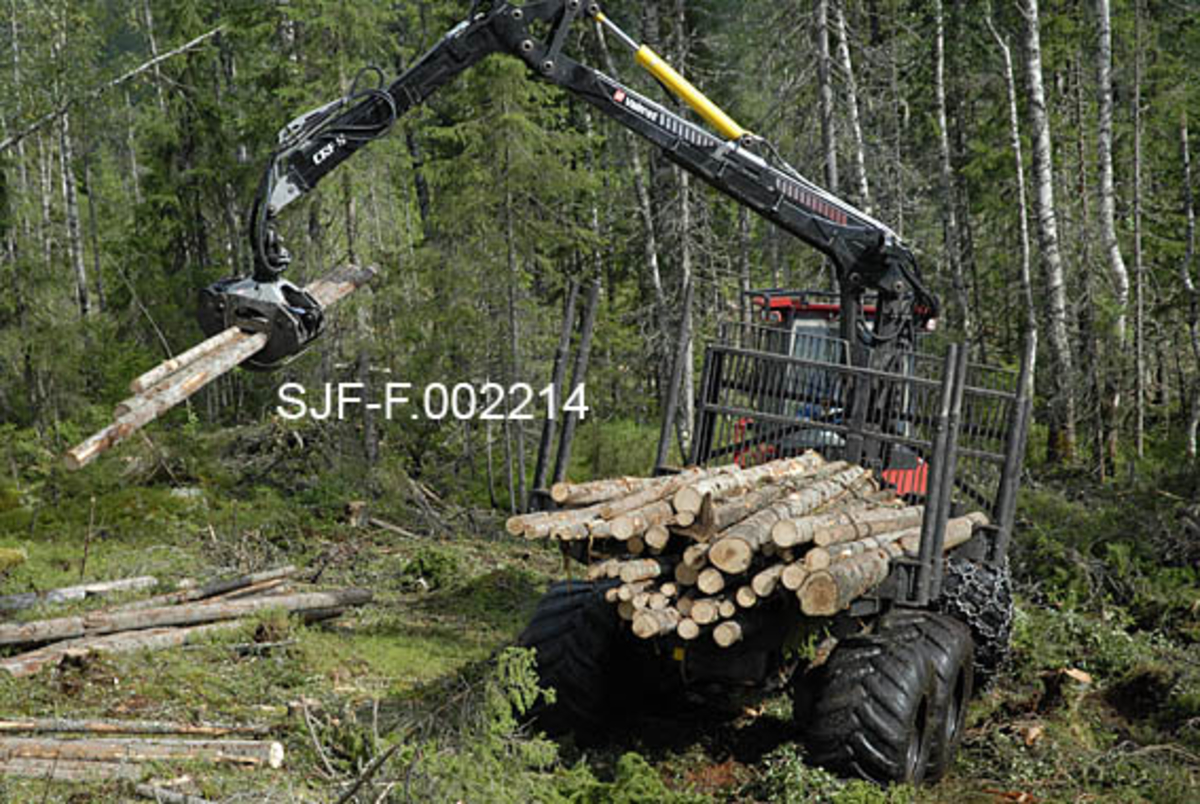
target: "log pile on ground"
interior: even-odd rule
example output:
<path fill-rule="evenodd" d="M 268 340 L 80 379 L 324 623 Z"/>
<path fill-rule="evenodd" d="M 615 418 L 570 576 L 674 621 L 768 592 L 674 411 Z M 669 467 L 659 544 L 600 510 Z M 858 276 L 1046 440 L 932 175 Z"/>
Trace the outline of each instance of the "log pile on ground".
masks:
<path fill-rule="evenodd" d="M 726 648 L 749 637 L 760 620 L 754 614 L 781 602 L 807 616 L 833 616 L 873 590 L 888 577 L 896 559 L 918 556 L 924 507 L 908 505 L 882 486 L 868 469 L 810 453 L 745 469 L 733 465 L 709 469 L 692 468 L 676 475 L 658 478 L 627 477 L 576 484 L 556 483 L 550 494 L 564 509 L 509 518 L 506 529 L 513 535 L 566 542 L 586 541 L 592 557 L 586 576 L 593 581 L 611 579 L 619 583 L 605 593 L 636 636 L 645 639 L 674 635 L 687 642 L 706 636 Z M 944 546 L 947 551 L 968 541 L 977 527 L 988 523 L 985 514 L 973 513 L 948 522 Z"/>
<path fill-rule="evenodd" d="M 291 566 L 186 588 L 176 592 L 75 615 L 44 619 L 0 623 L 0 646 L 33 647 L 35 649 L 0 659 L 0 669 L 16 677 L 26 676 L 71 657 L 80 657 L 95 653 L 110 653 L 179 647 L 195 641 L 200 637 L 243 627 L 250 617 L 263 611 L 283 610 L 312 622 L 340 616 L 348 608 L 365 604 L 373 597 L 368 590 L 298 591 L 289 586 L 296 569 Z M 81 599 L 74 591 L 92 586 L 39 594 L 34 605 Z M 124 584 L 124 588 L 145 588 L 144 579 L 135 579 L 139 584 Z"/>

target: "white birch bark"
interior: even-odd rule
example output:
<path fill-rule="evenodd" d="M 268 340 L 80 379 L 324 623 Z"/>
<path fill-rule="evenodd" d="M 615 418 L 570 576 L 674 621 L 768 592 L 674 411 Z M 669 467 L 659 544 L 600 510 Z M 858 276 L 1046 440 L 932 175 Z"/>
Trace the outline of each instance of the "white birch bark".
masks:
<path fill-rule="evenodd" d="M 76 282 L 76 295 L 81 317 L 86 318 L 90 315 L 90 298 L 81 229 L 77 189 L 72 165 L 74 157 L 70 129 L 70 114 L 64 114 L 60 121 L 60 150 L 62 189 L 66 211 L 67 245 L 68 256 Z"/>
<path fill-rule="evenodd" d="M 825 179 L 826 189 L 835 194 L 838 192 L 839 177 L 836 142 L 836 124 L 834 113 L 831 67 L 832 62 L 829 38 L 829 0 L 817 0 L 816 11 L 816 31 L 818 58 L 818 77 L 819 109 L 823 148 L 825 159 Z"/>
<path fill-rule="evenodd" d="M 1109 0 L 1096 0 L 1096 11 L 1098 19 L 1097 77 L 1098 123 L 1097 129 L 1098 143 L 1100 220 L 1104 249 L 1108 260 L 1118 307 L 1116 324 L 1117 354 L 1122 351 L 1126 336 L 1130 281 L 1116 232 L 1114 174 L 1112 150 L 1113 138 L 1112 40 L 1110 6 Z"/>
<path fill-rule="evenodd" d="M 1042 70 L 1038 0 L 1025 0 L 1026 59 L 1035 182 L 1035 208 L 1038 221 L 1038 233 L 1046 292 L 1044 312 L 1052 363 L 1053 389 L 1050 455 L 1056 460 L 1068 461 L 1072 458 L 1075 440 L 1074 362 L 1068 331 L 1065 274 L 1059 243 L 1057 215 L 1054 197 L 1052 143 Z"/>
<path fill-rule="evenodd" d="M 864 137 L 860 117 L 857 82 L 852 61 L 844 12 L 841 3 L 837 2 L 834 7 L 838 58 L 846 84 L 848 114 L 854 147 L 855 184 L 859 203 L 865 212 L 872 214 L 872 206 L 866 165 Z"/>
<path fill-rule="evenodd" d="M 956 318 L 961 322 L 964 334 L 969 337 L 972 327 L 970 317 L 970 306 L 961 258 L 959 229 L 956 210 L 955 189 L 949 139 L 945 71 L 945 29 L 943 0 L 935 0 L 934 6 L 935 26 L 935 49 L 934 83 L 938 133 L 939 165 L 941 192 L 941 209 L 946 261 L 949 268 L 958 309 Z"/>

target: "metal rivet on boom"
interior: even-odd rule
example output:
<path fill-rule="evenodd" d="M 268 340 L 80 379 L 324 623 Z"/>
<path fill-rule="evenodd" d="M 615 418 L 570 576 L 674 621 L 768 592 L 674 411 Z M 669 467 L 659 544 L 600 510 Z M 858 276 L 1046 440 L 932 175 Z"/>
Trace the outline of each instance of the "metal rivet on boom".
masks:
<path fill-rule="evenodd" d="M 522 9 L 518 8 L 512 10 L 512 15 L 511 15 L 514 20 L 519 20 L 523 19 L 524 14 Z"/>
<path fill-rule="evenodd" d="M 520 42 L 520 47 L 521 51 L 525 53 L 529 53 L 533 51 L 534 47 L 534 41 L 527 39 Z"/>
<path fill-rule="evenodd" d="M 541 67 L 542 71 L 546 73 L 550 73 L 554 71 L 555 67 L 555 62 L 548 60 L 542 63 Z"/>

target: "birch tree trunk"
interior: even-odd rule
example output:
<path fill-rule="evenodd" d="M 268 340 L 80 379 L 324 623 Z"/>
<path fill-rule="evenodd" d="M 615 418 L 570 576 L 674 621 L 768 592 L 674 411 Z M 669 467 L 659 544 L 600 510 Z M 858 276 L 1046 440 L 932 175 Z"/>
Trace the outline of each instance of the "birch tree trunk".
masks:
<path fill-rule="evenodd" d="M 829 0 L 817 0 L 816 10 L 815 33 L 817 41 L 819 109 L 823 150 L 825 158 L 824 170 L 826 189 L 836 195 L 839 182 L 832 81 L 831 57 L 829 37 Z"/>
<path fill-rule="evenodd" d="M 1116 233 L 1114 174 L 1112 150 L 1113 144 L 1112 34 L 1111 27 L 1110 0 L 1095 0 L 1098 27 L 1097 72 L 1099 182 L 1100 217 L 1103 242 L 1111 273 L 1118 306 L 1116 323 L 1117 353 L 1121 353 L 1126 337 L 1130 282 Z"/>
<path fill-rule="evenodd" d="M 946 259 L 950 272 L 958 309 L 954 319 L 960 321 L 964 335 L 969 337 L 972 328 L 970 318 L 970 305 L 961 259 L 959 230 L 956 210 L 955 189 L 951 159 L 946 96 L 945 63 L 945 25 L 943 0 L 935 0 L 934 81 L 937 121 L 941 194 L 941 209 Z"/>
<path fill-rule="evenodd" d="M 1112 279 L 1117 307 L 1115 326 L 1116 341 L 1103 404 L 1107 413 L 1106 436 L 1107 463 L 1115 463 L 1116 458 L 1121 402 L 1120 378 L 1123 373 L 1118 365 L 1126 351 L 1130 281 L 1116 232 L 1113 145 L 1112 37 L 1110 0 L 1096 0 L 1098 36 L 1097 45 L 1098 154 L 1099 172 L 1098 188 L 1100 205 L 1101 236 Z"/>
<path fill-rule="evenodd" d="M 905 185 L 903 167 L 903 136 L 906 120 L 906 108 L 900 89 L 898 43 L 893 40 L 889 46 L 889 85 L 892 116 L 892 168 L 894 179 L 893 185 L 894 209 L 892 213 L 896 232 L 903 237 L 905 228 Z"/>
<path fill-rule="evenodd" d="M 847 28 L 842 4 L 839 2 L 834 5 L 838 58 L 846 85 L 848 114 L 854 146 L 854 159 L 856 191 L 858 195 L 858 202 L 868 214 L 872 213 L 869 183 L 866 166 L 864 137 L 860 117 L 858 88 L 849 46 Z"/>
<path fill-rule="evenodd" d="M 74 156 L 70 130 L 70 114 L 64 114 L 60 121 L 60 152 L 62 187 L 66 213 L 68 256 L 76 281 L 76 295 L 81 317 L 86 319 L 90 314 L 90 298 L 81 229 L 77 188 L 73 168 Z"/>
<path fill-rule="evenodd" d="M 678 437 L 682 455 L 691 455 L 691 439 L 695 421 L 694 372 L 693 305 L 694 293 L 688 293 L 688 289 L 694 287 L 691 229 L 692 225 L 691 208 L 690 173 L 677 168 L 680 188 L 680 264 L 681 270 L 680 285 L 683 301 L 681 334 L 687 339 L 681 349 L 685 356 L 679 393 L 681 403 L 678 408 Z M 676 0 L 675 6 L 677 69 L 685 74 L 688 48 L 687 33 L 686 0 Z"/>
<path fill-rule="evenodd" d="M 104 313 L 106 308 L 105 290 L 102 273 L 101 252 L 101 245 L 98 230 L 98 224 L 96 207 L 99 193 L 93 181 L 91 169 L 91 155 L 86 152 L 83 159 L 84 175 L 84 182 L 88 200 L 89 235 L 92 244 L 93 262 L 92 269 L 96 292 L 97 308 L 100 313 Z"/>
<path fill-rule="evenodd" d="M 159 54 L 150 0 L 142 0 L 142 21 L 145 26 L 147 38 L 152 58 L 156 58 Z M 166 106 L 159 67 L 156 65 L 153 69 L 155 80 L 155 86 L 157 102 L 160 112 L 166 113 Z"/>
<path fill-rule="evenodd" d="M 1026 63 L 1033 148 L 1033 162 L 1036 186 L 1035 202 L 1042 265 L 1045 274 L 1046 298 L 1044 309 L 1052 362 L 1053 388 L 1047 458 L 1051 464 L 1072 461 L 1076 437 L 1076 405 L 1074 383 L 1074 364 L 1068 331 L 1065 274 L 1059 243 L 1057 215 L 1054 197 L 1051 131 L 1043 83 L 1038 0 L 1027 0 L 1024 10 L 1026 31 Z"/>
<path fill-rule="evenodd" d="M 1023 304 L 1025 336 L 1033 342 L 1030 351 L 1029 384 L 1025 390 L 1029 398 L 1033 398 L 1036 357 L 1039 332 L 1036 307 L 1033 294 L 1031 245 L 1028 221 L 1028 196 L 1025 178 L 1023 150 L 1015 78 L 1010 46 L 998 33 L 989 14 L 987 22 L 1002 55 L 1009 110 L 1010 144 L 1013 153 L 1017 190 L 1021 255 L 1019 282 Z"/>

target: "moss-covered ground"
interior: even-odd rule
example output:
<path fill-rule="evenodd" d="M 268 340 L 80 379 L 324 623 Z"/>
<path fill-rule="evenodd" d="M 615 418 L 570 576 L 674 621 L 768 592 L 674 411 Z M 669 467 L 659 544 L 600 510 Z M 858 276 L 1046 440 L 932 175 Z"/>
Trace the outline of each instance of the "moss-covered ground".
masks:
<path fill-rule="evenodd" d="M 280 771 L 192 765 L 148 767 L 147 779 L 215 800 L 333 802 L 375 757 L 391 752 L 354 800 L 392 802 L 1018 802 L 1192 802 L 1200 800 L 1200 548 L 1185 523 L 1196 491 L 1187 472 L 1146 473 L 1143 482 L 1099 488 L 1086 477 L 1040 477 L 1024 491 L 1014 563 L 1020 596 L 1012 665 L 972 706 L 967 737 L 949 776 L 934 787 L 882 790 L 809 768 L 794 735 L 786 696 L 768 699 L 734 720 L 657 714 L 619 725 L 599 746 L 556 745 L 519 726 L 513 712 L 528 704 L 536 683 L 527 655 L 509 648 L 548 582 L 567 572 L 557 552 L 504 536 L 500 518 L 478 509 L 478 494 L 435 479 L 418 487 L 396 468 L 327 471 L 291 447 L 287 435 L 262 428 L 208 438 L 185 432 L 127 448 L 82 474 L 63 474 L 52 449 L 30 433 L 7 432 L 0 492 L 0 547 L 24 551 L 25 561 L 4 571 L 0 595 L 142 574 L 156 575 L 165 590 L 186 578 L 207 578 L 291 563 L 321 587 L 360 586 L 374 591 L 374 602 L 330 624 L 306 627 L 270 613 L 244 628 L 180 650 L 72 660 L 27 679 L 0 678 L 0 715 L 99 717 L 268 724 L 287 751 Z M 0 778 L 0 802 L 130 801 L 126 783 L 61 784 Z M 341 514 L 345 501 L 366 498 L 374 515 L 411 533 L 351 527 Z M 629 453 L 603 457 L 584 438 L 583 456 L 611 472 Z M 22 619 L 96 608 L 110 599 L 20 614 Z"/>

